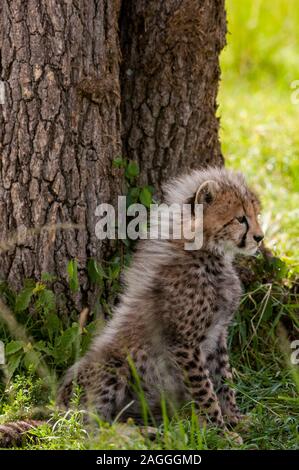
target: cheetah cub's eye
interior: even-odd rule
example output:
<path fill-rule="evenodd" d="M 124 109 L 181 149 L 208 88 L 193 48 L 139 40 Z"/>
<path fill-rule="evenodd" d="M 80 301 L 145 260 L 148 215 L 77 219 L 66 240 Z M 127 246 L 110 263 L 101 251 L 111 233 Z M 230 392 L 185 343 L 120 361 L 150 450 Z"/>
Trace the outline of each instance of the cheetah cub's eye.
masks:
<path fill-rule="evenodd" d="M 236 217 L 236 218 L 240 224 L 247 224 L 247 219 L 245 215 L 244 215 L 240 217 Z"/>

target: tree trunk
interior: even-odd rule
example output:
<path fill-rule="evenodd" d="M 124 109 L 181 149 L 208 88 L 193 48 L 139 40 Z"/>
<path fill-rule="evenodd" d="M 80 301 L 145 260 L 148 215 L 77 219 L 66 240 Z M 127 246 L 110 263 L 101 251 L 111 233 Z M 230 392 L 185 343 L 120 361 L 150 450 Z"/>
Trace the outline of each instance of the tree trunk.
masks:
<path fill-rule="evenodd" d="M 55 273 L 61 283 L 60 291 L 66 283 L 66 267 L 69 259 L 78 259 L 82 295 L 87 292 L 88 286 L 85 269 L 87 257 L 100 257 L 101 244 L 95 237 L 95 207 L 101 202 L 113 201 L 120 192 L 120 176 L 112 166 L 113 159 L 121 153 L 119 68 L 120 56 L 118 33 L 119 1 L 103 0 L 62 1 L 56 0 L 41 2 L 37 0 L 2 1 L 1 56 L 1 78 L 5 87 L 5 100 L 0 110 L 0 218 L 2 227 L 0 240 L 11 243 L 11 249 L 1 254 L 0 277 L 7 279 L 14 288 L 19 288 L 27 277 L 39 279 L 42 272 Z M 55 229 L 56 224 L 76 224 L 82 228 Z M 79 297 L 77 301 L 78 306 L 85 300 Z"/>
<path fill-rule="evenodd" d="M 113 168 L 112 161 L 118 155 L 137 161 L 141 169 L 140 184 L 153 184 L 159 193 L 162 181 L 185 170 L 210 164 L 219 165 L 223 163 L 218 137 L 218 120 L 215 115 L 219 75 L 219 54 L 225 42 L 226 26 L 224 0 L 51 0 L 43 2 L 36 0 L 2 0 L 0 4 L 1 24 L 0 47 L 1 56 L 0 85 L 5 88 L 5 97 L 0 106 L 0 217 L 2 228 L 0 235 L 0 278 L 7 279 L 13 288 L 20 288 L 25 278 L 40 279 L 42 272 L 54 273 L 58 278 L 56 290 L 66 293 L 66 267 L 69 259 L 78 258 L 81 290 L 76 301 L 79 309 L 94 297 L 86 275 L 86 264 L 89 257 L 101 259 L 105 255 L 106 245 L 95 238 L 95 207 L 101 202 L 114 202 L 122 187 L 122 172 Z"/>
<path fill-rule="evenodd" d="M 159 191 L 161 183 L 170 176 L 174 176 L 191 168 L 199 168 L 211 164 L 220 166 L 223 162 L 218 136 L 219 122 L 215 115 L 217 108 L 216 100 L 220 75 L 219 54 L 225 44 L 226 28 L 226 20 L 224 0 L 166 0 L 160 1 L 132 0 L 123 3 L 121 19 L 121 43 L 123 60 L 121 71 L 123 131 L 123 141 L 124 153 L 128 158 L 139 161 L 141 169 L 141 182 L 153 184 Z"/>

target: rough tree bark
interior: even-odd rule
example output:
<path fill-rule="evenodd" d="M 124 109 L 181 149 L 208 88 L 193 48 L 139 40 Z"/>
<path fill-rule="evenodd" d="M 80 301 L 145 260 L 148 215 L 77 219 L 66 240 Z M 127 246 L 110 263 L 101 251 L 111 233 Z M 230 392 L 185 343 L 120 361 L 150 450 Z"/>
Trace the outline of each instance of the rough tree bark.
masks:
<path fill-rule="evenodd" d="M 160 1 L 133 0 L 123 3 L 121 22 L 121 42 L 123 59 L 121 71 L 123 131 L 124 154 L 140 163 L 142 182 L 152 184 L 158 189 L 164 180 L 185 170 L 203 167 L 208 164 L 219 165 L 223 164 L 218 135 L 219 122 L 216 116 L 217 104 L 216 100 L 220 76 L 219 55 L 225 44 L 226 30 L 226 19 L 224 0 L 166 0 Z"/>
<path fill-rule="evenodd" d="M 221 165 L 223 161 L 218 138 L 218 121 L 215 115 L 219 75 L 219 54 L 225 43 L 226 25 L 224 0 L 53 0 L 43 2 L 39 0 L 1 0 L 0 5 L 0 53 L 0 78 L 5 88 L 5 101 L 0 107 L 0 211 L 2 251 L 0 261 L 0 278 L 6 278 L 14 288 L 19 288 L 26 277 L 40 278 L 42 272 L 52 272 L 60 279 L 56 289 L 63 291 L 66 281 L 66 266 L 69 259 L 78 258 L 80 272 L 81 292 L 77 300 L 78 308 L 86 304 L 90 289 L 85 270 L 88 257 L 102 258 L 105 254 L 105 245 L 95 238 L 95 207 L 101 202 L 115 201 L 116 196 L 121 193 L 122 175 L 112 167 L 112 161 L 118 154 L 137 161 L 141 169 L 140 182 L 153 184 L 159 192 L 163 180 L 184 170 L 209 164 Z M 81 228 L 55 230 L 48 227 L 58 224 L 79 224 Z M 17 243 L 7 248 L 7 241 L 14 239 L 17 233 Z"/>
<path fill-rule="evenodd" d="M 99 256 L 102 244 L 95 238 L 95 206 L 101 202 L 113 201 L 120 192 L 120 176 L 112 168 L 112 160 L 121 153 L 119 68 L 120 56 L 118 33 L 119 1 L 103 0 L 62 1 L 16 0 L 12 2 L 4 0 L 2 5 L 1 52 L 1 78 L 5 87 L 5 102 L 0 108 L 0 213 L 1 229 L 0 240 L 14 242 L 17 233 L 17 246 L 1 254 L 0 273 L 14 288 L 19 288 L 26 277 L 40 278 L 42 272 L 55 273 L 62 282 L 66 280 L 66 266 L 69 259 L 74 258 L 78 259 L 83 295 L 88 289 L 85 270 L 87 258 Z M 46 230 L 39 231 L 40 227 L 68 223 L 81 225 L 83 229 Z M 37 229 L 35 235 L 29 232 L 33 227 Z M 85 300 L 78 298 L 78 305 Z"/>

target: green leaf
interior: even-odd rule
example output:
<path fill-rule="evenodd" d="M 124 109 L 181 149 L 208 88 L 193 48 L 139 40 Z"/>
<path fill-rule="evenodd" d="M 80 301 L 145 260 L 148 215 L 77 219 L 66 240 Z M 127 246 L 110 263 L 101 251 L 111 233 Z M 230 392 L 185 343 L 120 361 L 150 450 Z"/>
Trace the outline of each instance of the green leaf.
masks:
<path fill-rule="evenodd" d="M 26 287 L 21 290 L 17 296 L 16 299 L 15 311 L 17 312 L 21 312 L 27 309 L 30 303 L 33 294 L 34 286 L 30 286 L 32 287 Z"/>
<path fill-rule="evenodd" d="M 58 339 L 57 344 L 58 348 L 64 350 L 71 346 L 73 343 L 78 337 L 80 333 L 79 326 L 76 322 L 71 327 L 67 328 L 63 333 Z"/>
<path fill-rule="evenodd" d="M 11 377 L 14 373 L 18 367 L 23 356 L 23 355 L 24 354 L 19 352 L 15 354 L 11 356 L 10 356 L 7 364 L 7 368 L 9 377 Z"/>
<path fill-rule="evenodd" d="M 92 339 L 93 335 L 97 330 L 98 332 L 99 326 L 105 327 L 104 326 L 104 322 L 97 321 L 93 321 L 90 323 L 84 328 L 82 338 L 81 345 L 81 349 L 82 353 L 85 353 L 89 346 Z"/>
<path fill-rule="evenodd" d="M 127 207 L 128 207 L 132 204 L 136 203 L 139 199 L 140 189 L 136 187 L 130 187 L 127 196 Z"/>
<path fill-rule="evenodd" d="M 104 278 L 108 278 L 107 277 L 103 268 L 95 259 L 89 259 L 87 267 L 89 277 L 92 282 L 102 284 Z"/>
<path fill-rule="evenodd" d="M 142 188 L 142 189 L 139 196 L 141 203 L 148 208 L 149 208 L 152 203 L 152 194 L 150 190 L 147 186 L 146 186 Z"/>
<path fill-rule="evenodd" d="M 152 195 L 155 193 L 155 188 L 153 186 L 149 185 L 147 187 L 149 191 L 150 191 Z"/>
<path fill-rule="evenodd" d="M 126 159 L 125 161 L 122 157 L 118 157 L 113 160 L 113 166 L 118 168 L 122 168 L 126 167 Z"/>
<path fill-rule="evenodd" d="M 267 323 L 272 316 L 273 312 L 273 306 L 271 302 L 272 301 L 268 301 L 267 305 L 263 314 L 263 319 L 262 317 L 263 322 Z"/>
<path fill-rule="evenodd" d="M 139 168 L 137 163 L 133 161 L 130 161 L 127 166 L 125 174 L 126 177 L 131 180 L 135 178 L 139 175 Z"/>
<path fill-rule="evenodd" d="M 34 344 L 34 348 L 49 355 L 53 354 L 52 353 L 51 349 L 46 345 L 45 341 L 41 340 Z"/>
<path fill-rule="evenodd" d="M 120 273 L 121 267 L 120 265 L 112 265 L 110 269 L 110 278 L 113 279 L 118 279 Z"/>
<path fill-rule="evenodd" d="M 283 279 L 287 277 L 288 269 L 288 268 L 285 262 L 280 259 L 277 259 L 277 261 L 275 265 L 277 277 L 279 279 Z"/>
<path fill-rule="evenodd" d="M 13 309 L 15 308 L 16 295 L 10 287 L 9 287 L 7 282 L 5 281 L 1 281 L 0 279 L 0 294 L 3 299 L 4 300 L 5 300 L 8 306 Z"/>
<path fill-rule="evenodd" d="M 12 341 L 8 343 L 5 348 L 5 352 L 6 356 L 8 356 L 15 353 L 23 348 L 24 344 L 22 341 Z"/>
<path fill-rule="evenodd" d="M 267 260 L 267 262 L 266 267 L 267 271 L 272 272 L 275 274 L 275 279 L 280 280 L 286 278 L 288 273 L 288 267 L 284 261 L 277 257 L 272 257 Z"/>
<path fill-rule="evenodd" d="M 52 338 L 54 334 L 56 334 L 60 331 L 62 324 L 61 326 L 61 321 L 58 316 L 54 313 L 49 313 L 51 314 L 47 315 L 46 321 L 46 325 L 50 338 Z"/>
<path fill-rule="evenodd" d="M 41 311 L 47 314 L 49 314 L 49 312 L 51 312 L 55 311 L 56 307 L 56 303 L 55 296 L 54 292 L 49 289 L 45 289 L 43 290 L 38 292 L 38 298 L 36 304 L 37 308 Z"/>
<path fill-rule="evenodd" d="M 52 352 L 52 356 L 54 357 L 57 364 L 64 364 L 68 362 L 72 356 L 73 347 L 77 342 L 78 346 L 81 342 L 80 328 L 78 323 L 74 323 L 73 325 L 66 330 L 64 332 L 61 336 L 56 338 L 54 347 Z"/>
<path fill-rule="evenodd" d="M 79 288 L 78 271 L 78 267 L 77 260 L 73 259 L 75 260 L 70 260 L 68 264 L 67 269 L 69 280 L 69 285 L 72 292 L 78 292 Z"/>
<path fill-rule="evenodd" d="M 26 368 L 29 369 L 33 368 L 35 370 L 40 362 L 41 358 L 41 356 L 40 352 L 32 350 L 31 351 L 27 351 L 24 357 L 24 363 Z"/>

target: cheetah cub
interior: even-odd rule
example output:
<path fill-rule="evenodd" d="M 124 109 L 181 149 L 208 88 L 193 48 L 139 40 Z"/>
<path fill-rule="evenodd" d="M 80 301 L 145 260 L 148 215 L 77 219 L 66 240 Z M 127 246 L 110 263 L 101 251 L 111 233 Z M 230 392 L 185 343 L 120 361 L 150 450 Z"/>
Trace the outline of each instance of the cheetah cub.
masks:
<path fill-rule="evenodd" d="M 142 419 L 141 407 L 134 381 L 136 371 L 152 417 L 156 420 L 161 419 L 161 398 L 165 398 L 171 412 L 192 401 L 199 415 L 204 414 L 213 423 L 225 430 L 227 424 L 236 424 L 241 418 L 234 392 L 227 383 L 232 380 L 227 349 L 227 329 L 239 304 L 241 293 L 241 285 L 232 263 L 236 254 L 253 255 L 264 237 L 257 219 L 260 209 L 257 197 L 247 186 L 243 176 L 224 169 L 210 168 L 204 171 L 194 171 L 183 177 L 173 180 L 164 187 L 165 200 L 166 204 L 203 204 L 203 237 L 202 248 L 195 250 L 186 250 L 181 240 L 142 240 L 139 244 L 131 266 L 125 274 L 125 284 L 120 303 L 115 308 L 113 317 L 82 359 L 68 370 L 59 392 L 60 404 L 69 405 L 74 381 L 82 390 L 82 405 L 97 412 L 102 419 L 110 421 L 119 415 L 123 418 L 133 417 L 137 422 Z M 192 211 L 193 225 L 197 226 L 196 215 Z"/>

